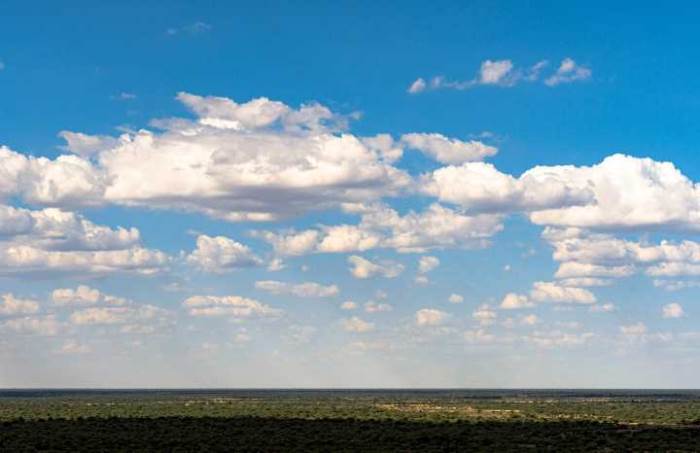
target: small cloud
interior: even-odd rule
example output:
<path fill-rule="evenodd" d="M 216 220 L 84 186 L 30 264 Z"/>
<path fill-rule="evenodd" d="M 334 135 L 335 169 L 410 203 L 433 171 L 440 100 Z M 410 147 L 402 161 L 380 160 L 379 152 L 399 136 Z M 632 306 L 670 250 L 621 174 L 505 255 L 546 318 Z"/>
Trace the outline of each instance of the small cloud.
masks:
<path fill-rule="evenodd" d="M 684 316 L 684 311 L 681 305 L 677 303 L 671 303 L 666 305 L 662 309 L 662 314 L 663 318 L 680 318 Z"/>
<path fill-rule="evenodd" d="M 458 304 L 463 302 L 464 300 L 463 296 L 459 295 L 460 294 L 452 293 L 448 298 L 448 302 L 449 302 L 453 304 Z"/>
<path fill-rule="evenodd" d="M 341 304 L 340 308 L 344 310 L 355 310 L 357 307 L 357 303 L 356 303 L 352 301 L 346 301 Z"/>
<path fill-rule="evenodd" d="M 180 34 L 196 35 L 208 32 L 213 28 L 210 24 L 201 21 L 197 21 L 197 22 L 177 28 L 170 28 L 166 30 L 166 34 L 170 36 L 174 36 Z"/>
<path fill-rule="evenodd" d="M 578 65 L 573 59 L 566 57 L 561 63 L 555 74 L 545 80 L 545 85 L 552 87 L 561 84 L 571 83 L 575 81 L 581 81 L 591 78 L 592 72 L 589 68 Z"/>
<path fill-rule="evenodd" d="M 67 340 L 58 351 L 61 354 L 85 354 L 91 352 L 91 348 L 84 344 L 79 343 L 74 340 Z"/>
<path fill-rule="evenodd" d="M 422 78 L 418 78 L 411 84 L 407 91 L 408 93 L 412 94 L 416 94 L 421 92 L 425 90 L 427 86 L 426 81 Z"/>
<path fill-rule="evenodd" d="M 393 310 L 393 306 L 387 303 L 377 303 L 373 301 L 370 301 L 364 304 L 365 312 L 370 313 L 388 312 Z"/>
<path fill-rule="evenodd" d="M 530 301 L 526 295 L 522 295 L 515 293 L 508 293 L 503 299 L 500 305 L 500 309 L 507 309 L 505 310 L 528 308 L 535 305 Z"/>
<path fill-rule="evenodd" d="M 645 334 L 647 332 L 647 328 L 644 323 L 640 322 L 630 325 L 626 325 L 620 326 L 620 330 L 622 334 L 629 336 L 636 336 Z"/>
<path fill-rule="evenodd" d="M 416 311 L 415 317 L 416 325 L 421 326 L 435 326 L 440 325 L 447 319 L 449 315 L 442 311 L 435 309 L 426 308 Z"/>
<path fill-rule="evenodd" d="M 122 101 L 126 101 L 133 100 L 137 98 L 136 94 L 128 92 L 122 92 L 118 94 L 111 97 L 114 100 Z"/>
<path fill-rule="evenodd" d="M 348 332 L 360 333 L 364 333 L 370 331 L 374 329 L 374 323 L 367 322 L 356 316 L 346 319 L 342 320 L 343 329 Z"/>
<path fill-rule="evenodd" d="M 597 304 L 590 307 L 589 311 L 592 312 L 605 313 L 609 313 L 615 311 L 616 309 L 615 305 L 614 305 L 610 303 L 605 303 L 607 304 Z"/>

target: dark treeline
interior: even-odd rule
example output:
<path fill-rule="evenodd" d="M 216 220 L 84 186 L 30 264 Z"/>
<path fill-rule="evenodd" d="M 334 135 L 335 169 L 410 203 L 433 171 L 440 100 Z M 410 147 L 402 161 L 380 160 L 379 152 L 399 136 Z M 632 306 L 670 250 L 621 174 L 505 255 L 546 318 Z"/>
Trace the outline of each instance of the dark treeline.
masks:
<path fill-rule="evenodd" d="M 614 451 L 693 451 L 700 448 L 700 429 L 694 426 L 674 427 L 627 425 L 589 421 L 560 421 L 554 422 L 508 421 L 443 422 L 439 423 L 392 420 L 320 419 L 315 420 L 250 417 L 192 417 L 124 418 L 99 418 L 32 420 L 14 420 L 0 423 L 0 451 L 16 452 L 27 451 L 315 451 Z"/>

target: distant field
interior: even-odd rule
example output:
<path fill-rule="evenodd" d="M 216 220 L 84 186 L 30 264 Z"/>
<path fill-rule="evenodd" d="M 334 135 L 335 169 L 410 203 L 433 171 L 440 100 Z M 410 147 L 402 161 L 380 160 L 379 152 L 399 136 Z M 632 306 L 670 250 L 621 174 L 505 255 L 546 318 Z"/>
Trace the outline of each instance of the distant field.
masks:
<path fill-rule="evenodd" d="M 235 390 L 189 391 L 0 391 L 0 451 L 44 450 L 121 451 L 261 450 L 336 451 L 345 450 L 378 451 L 387 450 L 424 451 L 587 450 L 591 451 L 646 450 L 700 451 L 700 391 L 498 391 L 494 390 L 416 391 L 293 391 Z"/>

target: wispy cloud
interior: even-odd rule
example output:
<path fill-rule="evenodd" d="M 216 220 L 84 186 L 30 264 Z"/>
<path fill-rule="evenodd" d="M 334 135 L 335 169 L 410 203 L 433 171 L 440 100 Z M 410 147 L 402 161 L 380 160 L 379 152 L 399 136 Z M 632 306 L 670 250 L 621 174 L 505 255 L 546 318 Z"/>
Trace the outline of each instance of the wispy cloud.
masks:
<path fill-rule="evenodd" d="M 205 22 L 198 21 L 191 24 L 179 27 L 173 27 L 166 30 L 166 34 L 170 36 L 174 36 L 179 34 L 196 35 L 208 32 L 212 29 L 211 25 Z"/>
<path fill-rule="evenodd" d="M 434 76 L 428 81 L 421 77 L 412 82 L 407 91 L 411 94 L 417 94 L 425 91 L 443 89 L 451 89 L 461 91 L 480 86 L 512 87 L 525 82 L 537 82 L 542 80 L 542 74 L 550 64 L 547 60 L 542 60 L 526 67 L 516 67 L 512 61 L 508 59 L 501 60 L 486 60 L 482 62 L 478 72 L 473 78 L 466 80 L 451 80 L 443 76 Z M 567 57 L 561 63 L 556 71 L 548 77 L 544 78 L 543 83 L 551 87 L 561 84 L 585 80 L 591 77 L 592 72 L 589 68 L 579 65 L 572 59 Z"/>

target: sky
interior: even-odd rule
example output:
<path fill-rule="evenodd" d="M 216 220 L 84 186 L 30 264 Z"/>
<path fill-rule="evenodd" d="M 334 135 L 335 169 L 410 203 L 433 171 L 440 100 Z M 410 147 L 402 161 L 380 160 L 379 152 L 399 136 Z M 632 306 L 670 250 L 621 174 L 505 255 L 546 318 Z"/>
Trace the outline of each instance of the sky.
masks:
<path fill-rule="evenodd" d="M 367 2 L 32 2 L 6 1 L 0 19 L 0 387 L 390 387 L 691 388 L 700 369 L 700 194 L 698 48 L 700 10 L 688 3 L 586 2 Z"/>

